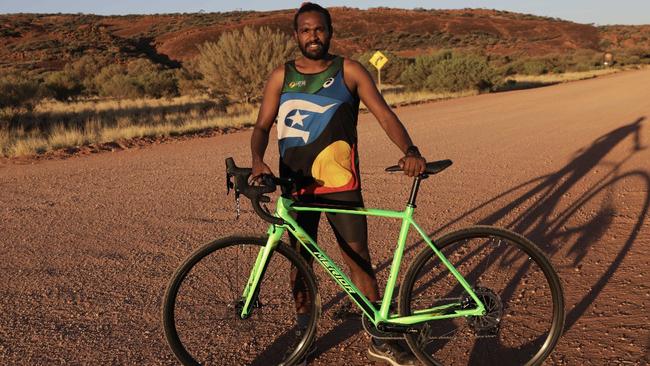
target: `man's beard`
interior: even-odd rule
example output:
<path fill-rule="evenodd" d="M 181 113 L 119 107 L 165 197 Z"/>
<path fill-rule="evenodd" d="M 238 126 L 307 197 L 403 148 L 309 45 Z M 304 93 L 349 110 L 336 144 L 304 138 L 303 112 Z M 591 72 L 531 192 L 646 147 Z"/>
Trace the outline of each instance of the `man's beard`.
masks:
<path fill-rule="evenodd" d="M 318 42 L 313 42 L 303 45 L 299 43 L 300 50 L 304 57 L 314 60 L 319 60 L 324 58 L 328 53 L 330 43 L 328 41 L 324 43 Z M 309 45 L 314 44 L 312 43 L 316 43 L 321 46 L 318 50 L 312 51 L 308 50 Z"/>

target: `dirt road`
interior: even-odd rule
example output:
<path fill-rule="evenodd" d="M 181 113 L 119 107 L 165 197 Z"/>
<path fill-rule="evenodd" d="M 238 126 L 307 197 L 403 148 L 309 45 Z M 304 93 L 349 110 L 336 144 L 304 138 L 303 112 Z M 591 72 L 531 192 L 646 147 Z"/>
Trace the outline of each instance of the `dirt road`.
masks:
<path fill-rule="evenodd" d="M 558 269 L 565 288 L 567 317 L 566 332 L 548 363 L 576 365 L 647 364 L 650 345 L 650 228 L 648 222 L 650 172 L 650 69 L 538 89 L 485 95 L 401 108 L 396 110 L 428 160 L 451 158 L 455 165 L 424 183 L 419 199 L 417 221 L 435 235 L 475 223 L 494 224 L 514 229 L 540 244 Z M 210 239 L 239 232 L 258 234 L 266 227 L 245 205 L 242 219 L 235 222 L 232 197 L 225 197 L 223 158 L 233 156 L 241 165 L 248 165 L 250 130 L 228 135 L 193 139 L 117 152 L 26 164 L 4 163 L 0 167 L 0 364 L 147 364 L 177 364 L 164 340 L 160 317 L 161 296 L 172 271 L 188 253 Z M 399 155 L 370 114 L 364 114 L 359 124 L 361 167 L 366 205 L 401 209 L 406 201 L 411 180 L 382 172 L 384 167 L 395 163 Z M 369 363 L 365 356 L 366 340 L 356 322 L 333 320 L 331 314 L 342 301 L 330 282 L 321 282 L 324 311 L 319 333 L 317 365 Z M 384 279 L 390 251 L 397 234 L 396 228 L 370 221 L 372 253 Z M 273 140 L 268 157 L 272 166 L 278 163 Z M 332 248 L 332 237 L 326 235 L 325 247 Z"/>

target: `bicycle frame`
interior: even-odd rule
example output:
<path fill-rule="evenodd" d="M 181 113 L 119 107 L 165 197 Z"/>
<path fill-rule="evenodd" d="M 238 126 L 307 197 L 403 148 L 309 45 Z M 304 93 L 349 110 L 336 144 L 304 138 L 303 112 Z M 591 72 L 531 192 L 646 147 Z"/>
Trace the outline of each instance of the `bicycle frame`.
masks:
<path fill-rule="evenodd" d="M 338 208 L 314 207 L 295 205 L 293 200 L 279 196 L 276 208 L 276 216 L 285 220 L 285 225 L 270 225 L 268 232 L 267 245 L 260 250 L 242 295 L 243 306 L 240 316 L 244 319 L 251 314 L 252 306 L 256 299 L 259 291 L 259 284 L 274 248 L 279 244 L 282 236 L 286 230 L 293 234 L 301 244 L 316 259 L 338 284 L 362 310 L 371 322 L 376 326 L 380 323 L 406 327 L 429 321 L 464 316 L 480 316 L 485 314 L 485 307 L 466 280 L 447 259 L 429 238 L 422 228 L 413 220 L 414 205 L 409 204 L 404 211 L 395 211 L 367 208 Z M 291 211 L 302 212 L 307 211 L 361 215 L 393 218 L 402 220 L 400 231 L 389 275 L 379 310 L 361 293 L 347 276 L 296 222 L 291 215 Z M 453 275 L 477 305 L 474 309 L 467 309 L 459 302 L 453 302 L 426 309 L 415 311 L 413 315 L 405 316 L 400 316 L 396 314 L 389 314 L 390 306 L 398 276 L 405 247 L 408 233 L 412 226 L 421 237 Z"/>

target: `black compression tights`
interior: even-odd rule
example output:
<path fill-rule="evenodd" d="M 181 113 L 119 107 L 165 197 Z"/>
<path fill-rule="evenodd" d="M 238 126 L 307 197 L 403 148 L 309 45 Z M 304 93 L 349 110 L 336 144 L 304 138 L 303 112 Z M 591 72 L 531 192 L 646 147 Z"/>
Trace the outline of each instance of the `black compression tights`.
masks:
<path fill-rule="evenodd" d="M 350 270 L 352 283 L 371 301 L 379 300 L 376 278 L 372 267 L 368 248 L 366 216 L 346 214 L 326 213 L 328 221 L 334 233 L 344 259 Z M 363 199 L 360 191 L 349 191 L 301 198 L 301 202 L 328 204 L 336 204 L 350 206 L 363 207 Z M 320 218 L 320 212 L 299 212 L 296 217 L 298 224 L 317 242 L 318 226 Z M 296 270 L 291 272 L 291 280 L 296 306 L 298 313 L 305 312 L 311 301 L 306 294 L 301 280 L 297 278 Z M 311 265 L 313 258 L 302 246 L 300 252 L 304 259 Z M 297 248 L 299 244 L 291 234 L 290 241 L 293 248 Z"/>

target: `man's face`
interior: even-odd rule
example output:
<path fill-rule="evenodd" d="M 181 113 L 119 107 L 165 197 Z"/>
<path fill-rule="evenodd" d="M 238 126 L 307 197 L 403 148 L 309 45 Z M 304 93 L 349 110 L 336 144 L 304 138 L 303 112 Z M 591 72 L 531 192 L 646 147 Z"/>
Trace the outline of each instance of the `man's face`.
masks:
<path fill-rule="evenodd" d="M 305 57 L 314 60 L 318 60 L 323 58 L 327 55 L 330 44 L 331 35 L 329 31 L 324 17 L 321 13 L 311 11 L 300 14 L 297 20 L 297 28 L 295 34 L 300 50 Z"/>

